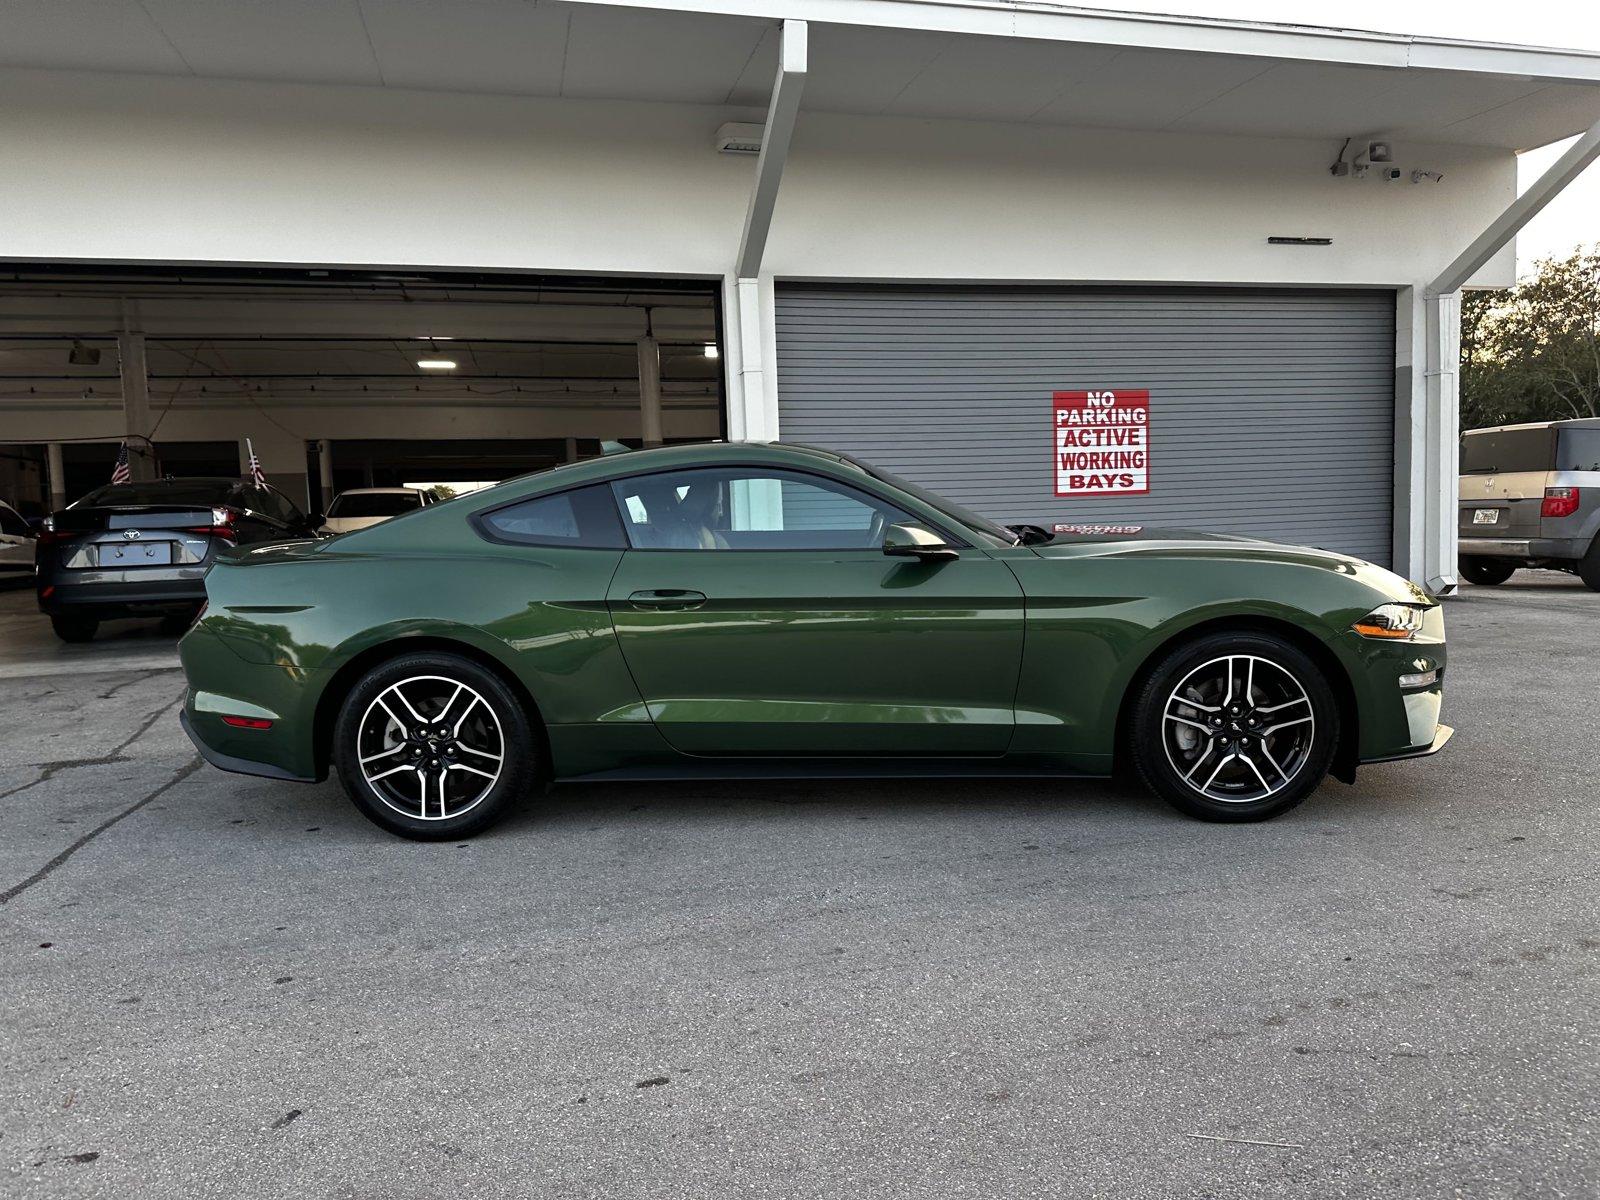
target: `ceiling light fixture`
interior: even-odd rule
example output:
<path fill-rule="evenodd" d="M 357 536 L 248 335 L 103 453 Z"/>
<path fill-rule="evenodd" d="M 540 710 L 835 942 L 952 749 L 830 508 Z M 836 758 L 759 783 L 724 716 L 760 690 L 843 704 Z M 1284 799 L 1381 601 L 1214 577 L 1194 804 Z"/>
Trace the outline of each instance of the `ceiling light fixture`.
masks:
<path fill-rule="evenodd" d="M 416 365 L 420 368 L 426 370 L 447 371 L 456 369 L 458 362 L 448 359 L 418 359 Z"/>
<path fill-rule="evenodd" d="M 714 360 L 720 358 L 720 351 L 718 346 L 714 343 L 708 343 L 704 345 L 703 353 L 705 358 Z"/>

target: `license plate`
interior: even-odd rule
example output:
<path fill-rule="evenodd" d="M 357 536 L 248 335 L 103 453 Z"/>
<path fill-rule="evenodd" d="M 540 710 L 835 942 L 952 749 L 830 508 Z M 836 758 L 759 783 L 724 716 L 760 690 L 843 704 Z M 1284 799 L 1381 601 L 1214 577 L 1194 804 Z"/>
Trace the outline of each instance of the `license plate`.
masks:
<path fill-rule="evenodd" d="M 1497 523 L 1499 510 L 1491 508 L 1487 509 L 1475 509 L 1473 520 L 1474 525 L 1491 525 Z"/>
<path fill-rule="evenodd" d="M 166 565 L 172 565 L 172 546 L 169 541 L 144 543 L 134 542 L 127 544 L 101 544 L 98 564 L 103 568 Z"/>

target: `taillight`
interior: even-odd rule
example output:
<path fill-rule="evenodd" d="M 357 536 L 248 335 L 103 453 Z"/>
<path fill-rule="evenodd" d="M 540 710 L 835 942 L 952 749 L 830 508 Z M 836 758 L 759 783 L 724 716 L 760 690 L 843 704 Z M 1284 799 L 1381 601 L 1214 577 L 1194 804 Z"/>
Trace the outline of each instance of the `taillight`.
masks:
<path fill-rule="evenodd" d="M 49 528 L 41 528 L 37 534 L 37 543 L 42 546 L 55 544 L 69 540 L 78 535 Z"/>
<path fill-rule="evenodd" d="M 1580 489 L 1576 487 L 1546 487 L 1541 508 L 1541 517 L 1550 518 L 1558 518 L 1570 516 L 1578 510 L 1580 501 Z"/>
<path fill-rule="evenodd" d="M 217 537 L 232 541 L 237 541 L 236 523 L 239 515 L 235 510 L 225 507 L 217 507 L 212 510 L 213 524 L 190 527 L 185 531 L 208 536 Z"/>

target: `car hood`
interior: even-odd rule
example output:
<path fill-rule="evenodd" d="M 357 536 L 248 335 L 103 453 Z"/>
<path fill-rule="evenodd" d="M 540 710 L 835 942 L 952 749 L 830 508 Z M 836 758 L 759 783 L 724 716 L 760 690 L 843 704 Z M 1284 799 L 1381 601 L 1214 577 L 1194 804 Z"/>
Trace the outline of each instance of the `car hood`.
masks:
<path fill-rule="evenodd" d="M 1366 584 L 1389 599 L 1411 603 L 1433 605 L 1438 601 L 1418 586 L 1391 571 L 1354 556 L 1314 547 L 1286 545 L 1244 536 L 1182 529 L 1161 529 L 1128 524 L 1075 526 L 1069 531 L 1057 533 L 1050 542 L 1029 547 L 1035 554 L 1048 559 L 1072 559 L 1122 557 L 1217 561 L 1267 562 L 1335 572 Z"/>

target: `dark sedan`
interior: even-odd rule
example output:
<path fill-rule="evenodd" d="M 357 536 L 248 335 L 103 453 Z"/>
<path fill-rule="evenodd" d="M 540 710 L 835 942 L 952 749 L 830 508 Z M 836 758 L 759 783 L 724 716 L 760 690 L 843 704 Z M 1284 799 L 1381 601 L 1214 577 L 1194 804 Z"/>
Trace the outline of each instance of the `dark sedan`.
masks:
<path fill-rule="evenodd" d="M 106 485 L 46 519 L 37 541 L 37 592 L 40 609 L 50 617 L 57 636 L 69 642 L 91 641 L 102 619 L 158 614 L 182 628 L 205 602 L 204 575 L 218 549 L 241 544 L 310 538 L 322 520 L 320 514 L 305 514 L 277 489 L 231 478 L 182 478 Z"/>

